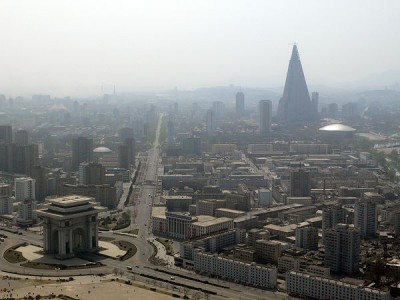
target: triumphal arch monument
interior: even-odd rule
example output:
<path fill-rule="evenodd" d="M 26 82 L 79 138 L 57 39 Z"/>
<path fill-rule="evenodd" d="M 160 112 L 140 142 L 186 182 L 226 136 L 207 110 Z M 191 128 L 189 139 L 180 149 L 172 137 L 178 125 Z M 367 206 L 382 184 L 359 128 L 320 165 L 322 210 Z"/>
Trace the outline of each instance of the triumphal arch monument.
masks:
<path fill-rule="evenodd" d="M 98 224 L 97 219 L 98 213 L 106 210 L 106 208 L 100 206 L 95 202 L 94 198 L 76 195 L 70 195 L 54 198 L 47 199 L 45 207 L 37 210 L 37 215 L 43 219 L 43 246 L 45 254 L 54 254 L 55 257 L 62 259 L 72 257 L 79 253 L 86 252 L 94 252 L 98 250 Z"/>

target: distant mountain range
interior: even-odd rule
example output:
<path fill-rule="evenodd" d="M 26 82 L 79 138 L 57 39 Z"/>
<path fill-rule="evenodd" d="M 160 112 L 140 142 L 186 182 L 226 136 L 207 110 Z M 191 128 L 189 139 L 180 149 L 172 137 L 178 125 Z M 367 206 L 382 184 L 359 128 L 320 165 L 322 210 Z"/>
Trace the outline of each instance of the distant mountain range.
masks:
<path fill-rule="evenodd" d="M 400 70 L 388 70 L 382 73 L 372 74 L 367 76 L 359 80 L 353 82 L 349 84 L 350 87 L 357 88 L 382 89 L 380 88 L 389 89 L 393 89 L 400 90 Z"/>

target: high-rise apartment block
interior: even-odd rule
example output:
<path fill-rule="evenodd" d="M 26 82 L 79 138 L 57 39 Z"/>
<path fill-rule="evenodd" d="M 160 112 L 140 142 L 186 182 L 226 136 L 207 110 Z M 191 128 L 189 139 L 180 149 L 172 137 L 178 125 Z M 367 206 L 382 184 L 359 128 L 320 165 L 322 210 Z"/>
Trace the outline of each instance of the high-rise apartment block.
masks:
<path fill-rule="evenodd" d="M 101 164 L 93 162 L 84 162 L 80 164 L 78 173 L 79 175 L 79 184 L 82 185 L 100 185 L 105 184 L 105 167 Z"/>
<path fill-rule="evenodd" d="M 8 184 L 4 184 L 0 183 L 0 196 L 7 196 L 11 197 L 12 193 L 12 186 Z"/>
<path fill-rule="evenodd" d="M 17 224 L 21 225 L 28 225 L 32 224 L 36 222 L 37 216 L 36 212 L 37 206 L 35 201 L 28 199 L 26 199 L 18 204 Z"/>
<path fill-rule="evenodd" d="M 1 196 L 0 194 L 0 215 L 8 215 L 12 214 L 13 210 L 13 201 L 11 197 L 7 196 Z"/>
<path fill-rule="evenodd" d="M 35 199 L 38 201 L 44 201 L 46 196 L 48 195 L 48 190 L 47 183 L 48 185 L 47 178 L 47 173 L 46 169 L 41 166 L 37 165 L 32 167 L 31 172 L 31 176 L 35 181 Z"/>
<path fill-rule="evenodd" d="M 360 232 L 362 238 L 374 238 L 376 235 L 378 222 L 377 211 L 377 207 L 375 201 L 367 198 L 364 198 L 357 201 L 355 206 L 354 217 L 354 223 L 357 228 L 359 228 Z"/>
<path fill-rule="evenodd" d="M 290 196 L 293 197 L 309 197 L 311 193 L 311 178 L 310 173 L 302 169 L 298 169 L 300 170 L 295 170 L 291 172 L 290 181 Z"/>
<path fill-rule="evenodd" d="M 129 170 L 131 169 L 131 166 L 135 164 L 135 160 L 136 150 L 135 139 L 133 138 L 127 138 L 122 145 L 120 145 L 118 149 L 119 151 L 119 167 L 122 168 Z"/>
<path fill-rule="evenodd" d="M 79 164 L 83 162 L 89 162 L 93 160 L 93 140 L 89 138 L 83 137 L 78 137 L 73 139 L 72 144 L 72 169 L 73 171 L 77 171 L 79 167 Z"/>
<path fill-rule="evenodd" d="M 215 127 L 214 111 L 211 109 L 210 109 L 208 111 L 207 109 L 206 122 L 206 128 L 207 132 L 213 132 L 215 128 Z"/>
<path fill-rule="evenodd" d="M 28 145 L 28 133 L 27 131 L 23 129 L 20 129 L 15 132 L 15 143 L 18 145 L 24 146 Z"/>
<path fill-rule="evenodd" d="M 322 233 L 323 241 L 325 241 L 325 234 L 326 230 L 333 228 L 335 228 L 337 224 L 343 223 L 347 223 L 346 218 L 346 211 L 339 205 L 331 205 L 333 206 L 329 206 L 323 207 L 322 212 Z"/>
<path fill-rule="evenodd" d="M 318 229 L 314 227 L 298 227 L 300 228 L 296 228 L 295 233 L 296 240 L 295 244 L 297 248 L 298 247 L 310 250 L 318 250 Z"/>
<path fill-rule="evenodd" d="M 272 102 L 269 100 L 261 100 L 259 103 L 259 110 L 260 114 L 259 125 L 259 129 L 261 134 L 265 134 L 269 133 L 271 129 L 272 111 Z"/>
<path fill-rule="evenodd" d="M 9 125 L 1 125 L 0 128 L 0 145 L 1 143 L 5 144 L 8 144 L 12 142 L 12 127 Z"/>
<path fill-rule="evenodd" d="M 23 177 L 19 178 L 15 178 L 15 199 L 16 201 L 31 200 L 35 200 L 35 179 L 34 179 L 27 177 Z"/>
<path fill-rule="evenodd" d="M 238 92 L 236 95 L 236 115 L 240 117 L 241 116 L 243 116 L 245 109 L 245 97 L 243 92 Z"/>
<path fill-rule="evenodd" d="M 343 224 L 339 224 L 334 228 L 328 229 L 325 233 L 325 256 L 324 261 L 326 266 L 330 267 L 332 272 L 339 273 L 353 274 L 359 272 L 360 252 L 360 233 L 359 229 L 354 227 L 354 225 Z"/>

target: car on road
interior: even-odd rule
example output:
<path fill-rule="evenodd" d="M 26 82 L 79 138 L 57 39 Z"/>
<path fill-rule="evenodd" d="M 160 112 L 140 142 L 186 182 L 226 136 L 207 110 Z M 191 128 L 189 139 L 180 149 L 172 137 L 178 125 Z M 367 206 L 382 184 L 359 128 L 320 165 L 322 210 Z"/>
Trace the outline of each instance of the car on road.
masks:
<path fill-rule="evenodd" d="M 173 276 L 170 277 L 171 280 L 175 280 L 175 277 Z"/>
<path fill-rule="evenodd" d="M 127 271 L 128 270 L 132 270 L 132 267 L 130 266 L 126 266 Z"/>

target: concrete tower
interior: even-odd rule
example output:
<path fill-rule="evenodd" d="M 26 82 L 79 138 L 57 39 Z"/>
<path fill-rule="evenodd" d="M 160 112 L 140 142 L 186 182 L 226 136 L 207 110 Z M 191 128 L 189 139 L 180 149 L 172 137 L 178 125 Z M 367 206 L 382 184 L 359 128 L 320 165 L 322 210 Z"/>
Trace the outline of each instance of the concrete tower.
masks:
<path fill-rule="evenodd" d="M 12 142 L 12 127 L 9 125 L 1 125 L 0 128 L 0 143 L 8 144 Z"/>
<path fill-rule="evenodd" d="M 31 200 L 35 200 L 35 188 L 36 180 L 28 177 L 23 177 L 19 178 L 15 178 L 15 199 L 16 201 Z"/>
<path fill-rule="evenodd" d="M 214 111 L 212 109 L 208 109 L 210 110 L 207 110 L 206 123 L 206 128 L 207 132 L 213 132 L 215 128 Z"/>
<path fill-rule="evenodd" d="M 293 170 L 291 173 L 290 180 L 290 196 L 295 197 L 309 197 L 311 194 L 311 180 L 310 173 L 301 169 L 297 170 Z"/>
<path fill-rule="evenodd" d="M 245 97 L 243 92 L 238 92 L 236 95 L 236 115 L 239 116 L 243 116 L 245 108 Z"/>
<path fill-rule="evenodd" d="M 377 209 L 376 203 L 371 199 L 364 198 L 357 201 L 355 205 L 354 218 L 354 223 L 356 227 L 360 230 L 361 237 L 366 238 L 372 238 L 376 237 L 377 227 L 378 224 Z"/>
<path fill-rule="evenodd" d="M 324 261 L 326 266 L 330 267 L 331 271 L 335 273 L 340 273 L 351 274 L 359 272 L 360 250 L 360 231 L 352 225 L 343 224 L 339 224 L 334 228 L 329 229 L 326 231 L 325 244 L 325 254 Z"/>
<path fill-rule="evenodd" d="M 278 117 L 281 122 L 288 123 L 294 123 L 312 121 L 316 119 L 315 110 L 315 106 L 316 102 L 312 103 L 310 97 L 298 52 L 296 44 L 293 48 L 286 79 L 283 95 L 279 102 L 278 111 Z"/>
<path fill-rule="evenodd" d="M 272 102 L 269 100 L 261 100 L 259 103 L 260 118 L 259 122 L 260 122 L 259 126 L 261 134 L 265 134 L 269 133 L 271 129 L 272 109 Z"/>
<path fill-rule="evenodd" d="M 85 137 L 78 137 L 73 139 L 72 144 L 72 169 L 73 171 L 77 171 L 79 167 L 79 164 L 83 162 L 89 162 L 93 160 L 93 140 Z"/>

